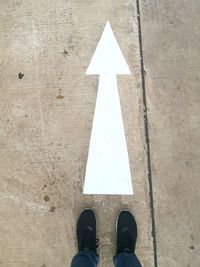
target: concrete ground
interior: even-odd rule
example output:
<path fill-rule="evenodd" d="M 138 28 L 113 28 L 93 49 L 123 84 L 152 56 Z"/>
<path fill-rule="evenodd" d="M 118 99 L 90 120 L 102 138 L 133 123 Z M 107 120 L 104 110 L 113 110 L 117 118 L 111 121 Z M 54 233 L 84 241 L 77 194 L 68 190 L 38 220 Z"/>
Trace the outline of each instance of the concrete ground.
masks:
<path fill-rule="evenodd" d="M 155 215 L 158 259 L 158 266 L 189 267 L 200 267 L 200 258 L 199 254 L 200 244 L 200 210 L 199 206 L 200 200 L 199 188 L 200 184 L 199 174 L 200 166 L 200 76 L 200 34 L 199 21 L 200 3 L 194 0 L 189 2 L 184 0 L 168 1 L 163 0 L 153 1 L 147 0 L 140 3 L 144 62 L 149 124 L 151 166 L 153 185 Z"/>
<path fill-rule="evenodd" d="M 101 258 L 100 267 L 111 267 L 116 244 L 115 227 L 116 217 L 120 209 L 127 208 L 134 212 L 138 225 L 138 233 L 137 254 L 143 266 L 162 267 L 198 267 L 200 262 L 199 250 L 200 240 L 199 178 L 198 173 L 200 162 L 200 94 L 199 90 L 200 42 L 199 18 L 200 8 L 198 1 L 126 0 L 89 1 L 47 0 L 9 0 L 0 2 L 0 91 L 0 168 L 1 172 L 0 189 L 0 267 L 59 267 L 70 266 L 71 259 L 77 250 L 75 230 L 77 218 L 82 210 L 87 207 L 94 208 L 97 217 L 98 235 L 101 241 L 99 252 Z M 118 83 L 134 188 L 134 196 L 82 195 L 87 157 L 98 84 L 98 76 L 86 76 L 85 73 L 107 20 L 109 20 L 132 73 L 132 76 L 118 76 Z"/>

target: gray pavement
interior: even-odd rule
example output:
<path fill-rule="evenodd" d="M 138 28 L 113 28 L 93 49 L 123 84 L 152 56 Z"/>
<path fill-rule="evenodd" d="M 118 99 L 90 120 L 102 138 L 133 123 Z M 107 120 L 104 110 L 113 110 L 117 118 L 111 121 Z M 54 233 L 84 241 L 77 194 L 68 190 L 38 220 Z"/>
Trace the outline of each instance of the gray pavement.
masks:
<path fill-rule="evenodd" d="M 149 124 L 150 150 L 155 212 L 158 258 L 158 266 L 189 267 L 198 267 L 200 263 L 199 249 L 200 243 L 200 211 L 199 207 L 200 197 L 199 191 L 200 181 L 199 177 L 200 157 L 200 118 L 199 114 L 200 108 L 200 39 L 199 20 L 200 4 L 196 1 L 166 1 L 140 1 L 144 62 Z"/>

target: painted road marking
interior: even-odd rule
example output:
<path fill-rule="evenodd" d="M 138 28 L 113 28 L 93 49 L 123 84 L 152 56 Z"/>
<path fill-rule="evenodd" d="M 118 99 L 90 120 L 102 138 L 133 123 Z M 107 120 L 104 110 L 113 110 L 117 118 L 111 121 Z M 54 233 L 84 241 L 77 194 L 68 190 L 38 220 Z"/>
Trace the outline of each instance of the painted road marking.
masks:
<path fill-rule="evenodd" d="M 129 162 L 128 154 L 125 135 L 122 116 L 119 96 L 117 84 L 117 74 L 130 74 L 129 68 L 117 42 L 109 22 L 107 22 L 90 64 L 86 72 L 87 75 L 100 75 L 97 97 L 92 130 L 87 164 L 86 168 L 85 181 L 83 193 L 88 194 L 133 194 L 132 183 Z"/>

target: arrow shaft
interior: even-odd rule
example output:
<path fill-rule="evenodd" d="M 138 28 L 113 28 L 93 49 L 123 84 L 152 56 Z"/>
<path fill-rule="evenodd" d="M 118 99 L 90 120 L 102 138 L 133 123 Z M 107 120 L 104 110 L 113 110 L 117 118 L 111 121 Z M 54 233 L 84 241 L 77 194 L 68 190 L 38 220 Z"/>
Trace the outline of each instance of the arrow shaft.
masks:
<path fill-rule="evenodd" d="M 94 120 L 93 124 L 98 126 L 98 130 L 104 135 L 111 138 L 108 134 L 115 132 L 122 131 L 122 129 L 119 129 L 120 124 L 123 128 L 123 123 L 122 118 L 120 102 L 117 84 L 117 80 L 116 75 L 101 75 L 99 81 L 98 91 L 97 96 L 95 112 Z M 118 120 L 118 123 L 115 121 Z M 93 129 L 97 129 L 97 127 Z M 104 139 L 105 143 L 106 139 Z M 124 127 L 123 130 L 124 132 Z"/>
<path fill-rule="evenodd" d="M 127 192 L 132 193 L 131 178 L 129 162 L 124 129 L 121 111 L 116 75 L 102 75 L 99 80 L 99 84 L 94 118 L 87 164 L 86 171 L 85 191 L 89 190 L 91 184 L 95 184 L 94 192 L 98 193 L 102 192 L 106 193 L 120 193 L 123 187 L 123 193 Z M 108 192 L 105 186 L 106 183 L 108 187 Z"/>

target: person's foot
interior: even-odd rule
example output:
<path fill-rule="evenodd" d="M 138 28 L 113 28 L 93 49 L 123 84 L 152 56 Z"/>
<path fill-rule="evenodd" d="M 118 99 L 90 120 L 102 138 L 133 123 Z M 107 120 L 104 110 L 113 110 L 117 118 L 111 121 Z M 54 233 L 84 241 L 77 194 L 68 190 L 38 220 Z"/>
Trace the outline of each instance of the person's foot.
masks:
<path fill-rule="evenodd" d="M 120 212 L 117 219 L 117 249 L 116 254 L 124 252 L 133 253 L 135 250 L 136 243 L 137 237 L 137 225 L 135 220 L 133 216 L 129 211 L 124 210 Z"/>
<path fill-rule="evenodd" d="M 81 214 L 78 220 L 77 225 L 77 234 L 78 248 L 79 252 L 82 251 L 86 250 L 93 251 L 97 254 L 96 248 L 98 247 L 98 241 L 96 238 L 96 220 L 94 212 L 90 209 L 85 209 Z"/>

